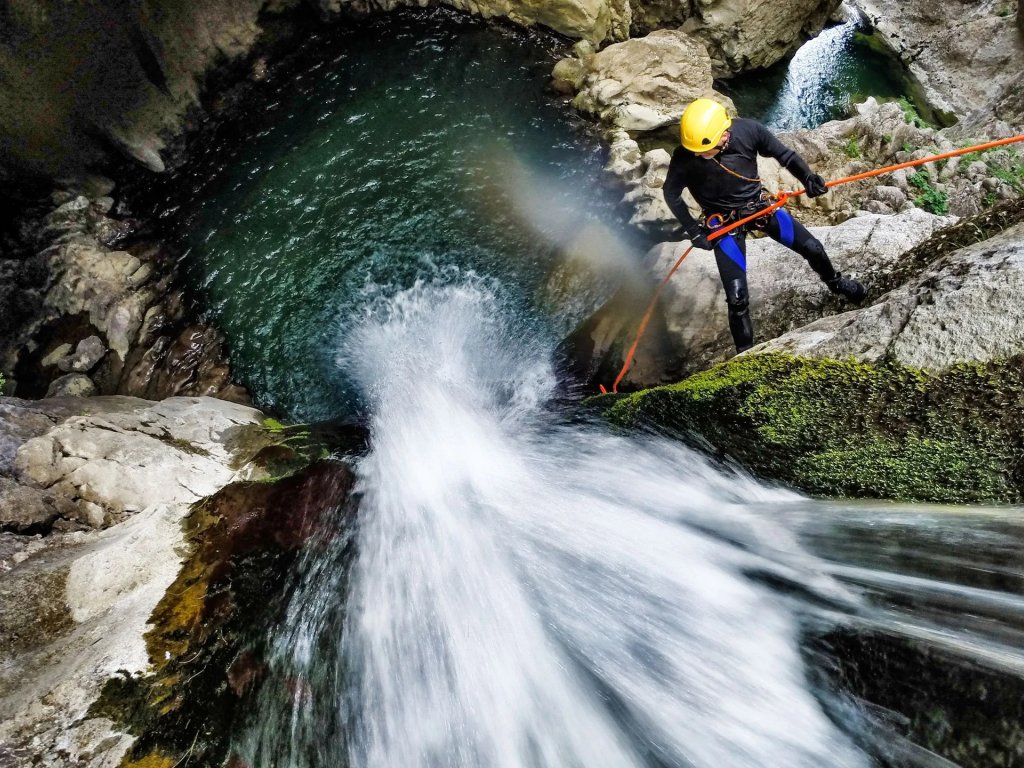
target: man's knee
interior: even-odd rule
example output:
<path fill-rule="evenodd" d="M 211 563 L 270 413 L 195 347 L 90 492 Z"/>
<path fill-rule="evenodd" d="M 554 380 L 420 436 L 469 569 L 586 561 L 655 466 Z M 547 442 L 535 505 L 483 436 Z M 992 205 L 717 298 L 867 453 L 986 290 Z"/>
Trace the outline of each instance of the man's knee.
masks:
<path fill-rule="evenodd" d="M 737 279 L 733 279 L 726 282 L 726 300 L 730 313 L 735 314 L 740 314 L 746 311 L 749 305 L 749 297 L 745 281 Z"/>
<path fill-rule="evenodd" d="M 811 261 L 828 259 L 828 256 L 824 246 L 817 238 L 810 237 L 802 246 L 802 252 L 806 259 Z"/>

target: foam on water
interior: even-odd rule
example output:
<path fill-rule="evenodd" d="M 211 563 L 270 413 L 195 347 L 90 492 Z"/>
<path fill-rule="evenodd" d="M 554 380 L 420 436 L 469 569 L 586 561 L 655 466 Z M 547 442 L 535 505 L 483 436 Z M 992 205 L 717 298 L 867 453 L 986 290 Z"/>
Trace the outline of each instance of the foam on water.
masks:
<path fill-rule="evenodd" d="M 274 646 L 275 693 L 264 695 L 252 729 L 241 748 L 253 765 L 307 766 L 348 763 L 366 768 L 600 766 L 857 766 L 868 764 L 827 716 L 809 688 L 799 650 L 797 606 L 747 574 L 769 570 L 835 599 L 843 593 L 783 529 L 755 515 L 756 503 L 796 498 L 715 466 L 680 444 L 660 439 L 619 437 L 602 428 L 558 423 L 542 408 L 556 386 L 544 347 L 531 348 L 529 329 L 508 324 L 492 287 L 471 277 L 457 284 L 421 283 L 379 304 L 346 339 L 341 359 L 365 392 L 373 445 L 358 467 L 360 498 L 354 562 L 348 567 L 349 542 L 341 539 L 313 550 Z"/>

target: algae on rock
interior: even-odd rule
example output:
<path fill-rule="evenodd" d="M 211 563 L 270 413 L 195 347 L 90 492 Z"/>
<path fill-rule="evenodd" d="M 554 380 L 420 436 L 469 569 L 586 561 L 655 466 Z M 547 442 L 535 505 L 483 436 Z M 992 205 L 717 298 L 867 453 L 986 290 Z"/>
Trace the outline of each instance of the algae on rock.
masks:
<path fill-rule="evenodd" d="M 876 497 L 907 500 L 966 503 L 988 501 L 1017 502 L 1024 498 L 1024 446 L 1017 426 L 1024 415 L 1024 357 L 984 365 L 962 365 L 936 376 L 894 363 L 877 364 L 765 354 L 741 356 L 673 385 L 644 390 L 614 402 L 604 415 L 616 425 L 664 430 L 694 441 L 703 441 L 757 473 L 823 495 Z"/>

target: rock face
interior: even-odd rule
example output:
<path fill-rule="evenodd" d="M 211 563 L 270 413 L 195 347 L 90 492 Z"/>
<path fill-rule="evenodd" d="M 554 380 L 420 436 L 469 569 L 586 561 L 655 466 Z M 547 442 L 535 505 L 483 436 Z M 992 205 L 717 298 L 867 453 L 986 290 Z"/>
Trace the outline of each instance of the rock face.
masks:
<path fill-rule="evenodd" d="M 644 336 L 637 350 L 638 360 L 644 362 L 628 372 L 623 384 L 630 389 L 655 385 L 726 359 L 733 354 L 723 291 L 713 258 L 708 251 L 695 250 L 688 256 L 663 292 L 654 332 Z M 771 338 L 829 314 L 819 323 L 841 322 L 855 314 L 844 300 L 833 296 L 798 255 L 768 238 L 748 239 L 748 274 L 751 310 L 757 338 Z M 834 264 L 842 271 L 858 275 L 869 284 L 895 267 L 905 252 L 954 220 L 912 209 L 897 216 L 868 215 L 854 218 L 838 226 L 811 230 L 825 246 Z M 608 303 L 590 323 L 580 328 L 571 340 L 571 346 L 590 359 L 578 371 L 588 379 L 619 370 L 626 346 L 632 341 L 647 298 L 625 300 L 621 295 Z M 657 246 L 647 255 L 652 285 L 667 273 L 689 243 L 669 243 Z M 872 334 L 857 337 L 867 345 Z M 861 312 L 873 312 L 874 306 Z"/>
<path fill-rule="evenodd" d="M 524 26 L 542 25 L 569 37 L 585 39 L 597 43 L 609 40 L 620 40 L 628 37 L 631 18 L 630 0 L 446 0 L 445 5 L 489 17 L 502 16 Z"/>
<path fill-rule="evenodd" d="M 113 217 L 109 212 L 113 200 L 103 195 L 95 199 L 57 194 L 61 202 L 31 228 L 27 239 L 35 253 L 21 262 L 9 262 L 12 274 L 19 275 L 35 306 L 35 314 L 17 312 L 22 292 L 0 294 L 0 313 L 16 315 L 0 332 L 0 369 L 18 377 L 18 392 L 34 396 L 86 396 L 92 394 L 124 394 L 154 398 L 176 395 L 214 395 L 237 401 L 247 401 L 247 392 L 230 382 L 230 373 L 222 351 L 222 336 L 210 327 L 187 324 L 180 290 L 176 289 L 173 263 L 157 246 L 134 244 L 127 251 L 119 247 L 138 225 L 133 220 Z"/>
<path fill-rule="evenodd" d="M 424 4 L 418 0 L 293 0 L 214 0 L 198 3 L 187 0 L 169 0 L 154 8 L 144 4 L 64 3 L 57 0 L 22 0 L 3 11 L 0 20 L 6 34 L 0 53 L 0 179 L 14 172 L 51 179 L 75 174 L 110 159 L 111 147 L 152 171 L 163 171 L 168 161 L 166 146 L 180 134 L 188 111 L 201 109 L 199 96 L 204 75 L 216 65 L 234 63 L 249 53 L 265 31 L 265 22 L 310 5 L 328 19 L 345 12 L 362 13 Z M 703 0 L 695 4 L 671 0 L 445 0 L 444 5 L 488 17 L 503 17 L 524 26 L 543 25 L 563 35 L 600 44 L 622 40 L 661 26 L 677 26 L 687 20 L 689 30 L 705 41 L 711 51 L 717 76 L 770 65 L 796 48 L 803 39 L 817 32 L 838 4 L 838 0 L 790 0 L 771 4 L 750 0 Z"/>
<path fill-rule="evenodd" d="M 936 108 L 960 118 L 982 108 L 991 110 L 992 105 L 1005 98 L 1010 90 L 1019 90 L 1020 73 L 1024 70 L 1024 40 L 1010 13 L 1011 4 L 997 0 L 960 0 L 939 4 L 923 0 L 900 0 L 882 3 L 875 0 L 857 0 L 857 5 L 886 41 L 901 57 L 922 87 L 927 101 Z"/>
<path fill-rule="evenodd" d="M 699 37 L 706 43 L 714 65 L 715 77 L 726 77 L 750 70 L 767 67 L 793 52 L 807 39 L 817 34 L 839 7 L 839 0 L 796 0 L 784 3 L 764 3 L 757 0 L 697 0 L 694 4 L 694 12 L 685 23 L 684 30 Z"/>
<path fill-rule="evenodd" d="M 116 765 L 133 740 L 104 718 L 88 714 L 104 682 L 119 673 L 139 673 L 150 664 L 143 637 L 151 613 L 179 572 L 183 550 L 182 521 L 191 504 L 236 479 L 261 476 L 251 464 L 255 443 L 240 438 L 258 431 L 263 415 L 251 408 L 206 398 L 176 399 L 155 403 L 129 398 L 42 401 L 0 400 L 0 497 L 16 505 L 1 504 L 3 531 L 51 529 L 55 532 L 43 540 L 22 536 L 9 560 L 5 556 L 0 591 L 0 724 L 0 743 L 43 761 L 38 765 Z M 11 533 L 3 533 L 3 548 L 12 548 Z"/>
<path fill-rule="evenodd" d="M 795 51 L 803 41 L 818 33 L 841 4 L 833 0 L 801 0 L 783 3 L 762 3 L 755 0 L 698 0 L 692 3 L 679 0 L 644 0 L 633 4 L 633 35 L 638 36 L 658 28 L 679 27 L 701 39 L 712 54 L 715 77 L 726 77 L 751 69 L 767 67 Z"/>
<path fill-rule="evenodd" d="M 105 157 L 105 144 L 112 145 L 153 171 L 163 170 L 163 136 L 176 130 L 185 109 L 197 103 L 201 77 L 218 59 L 236 57 L 249 50 L 258 35 L 257 16 L 264 7 L 283 4 L 259 0 L 219 0 L 211 4 L 172 0 L 156 7 L 98 2 L 67 3 L 51 0 L 27 0 L 10 5 L 3 13 L 5 40 L 0 56 L 0 156 L 16 159 L 22 171 L 52 176 L 70 173 Z"/>
<path fill-rule="evenodd" d="M 1024 349 L 1024 310 L 1017 299 L 1024 288 L 1024 225 L 1017 225 L 990 239 L 962 249 L 937 261 L 920 277 L 886 294 L 870 307 L 817 321 L 758 346 L 757 351 L 790 353 L 808 357 L 841 359 L 852 357 L 869 363 L 892 359 L 911 367 L 940 371 L 962 362 L 984 363 L 1018 354 Z"/>

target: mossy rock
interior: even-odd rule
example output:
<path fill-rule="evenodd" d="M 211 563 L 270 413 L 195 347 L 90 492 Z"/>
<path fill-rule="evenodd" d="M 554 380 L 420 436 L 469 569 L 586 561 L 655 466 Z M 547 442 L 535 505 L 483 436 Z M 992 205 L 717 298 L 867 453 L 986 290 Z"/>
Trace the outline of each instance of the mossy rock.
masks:
<path fill-rule="evenodd" d="M 981 502 L 1019 502 L 1024 494 L 1024 466 L 1019 425 L 1024 414 L 1024 364 L 1020 358 L 982 366 L 961 366 L 937 376 L 893 363 L 874 365 L 852 361 L 822 360 L 767 354 L 741 356 L 673 385 L 645 390 L 615 402 L 604 413 L 616 425 L 666 431 L 739 461 L 754 472 L 816 494 L 960 503 Z"/>

